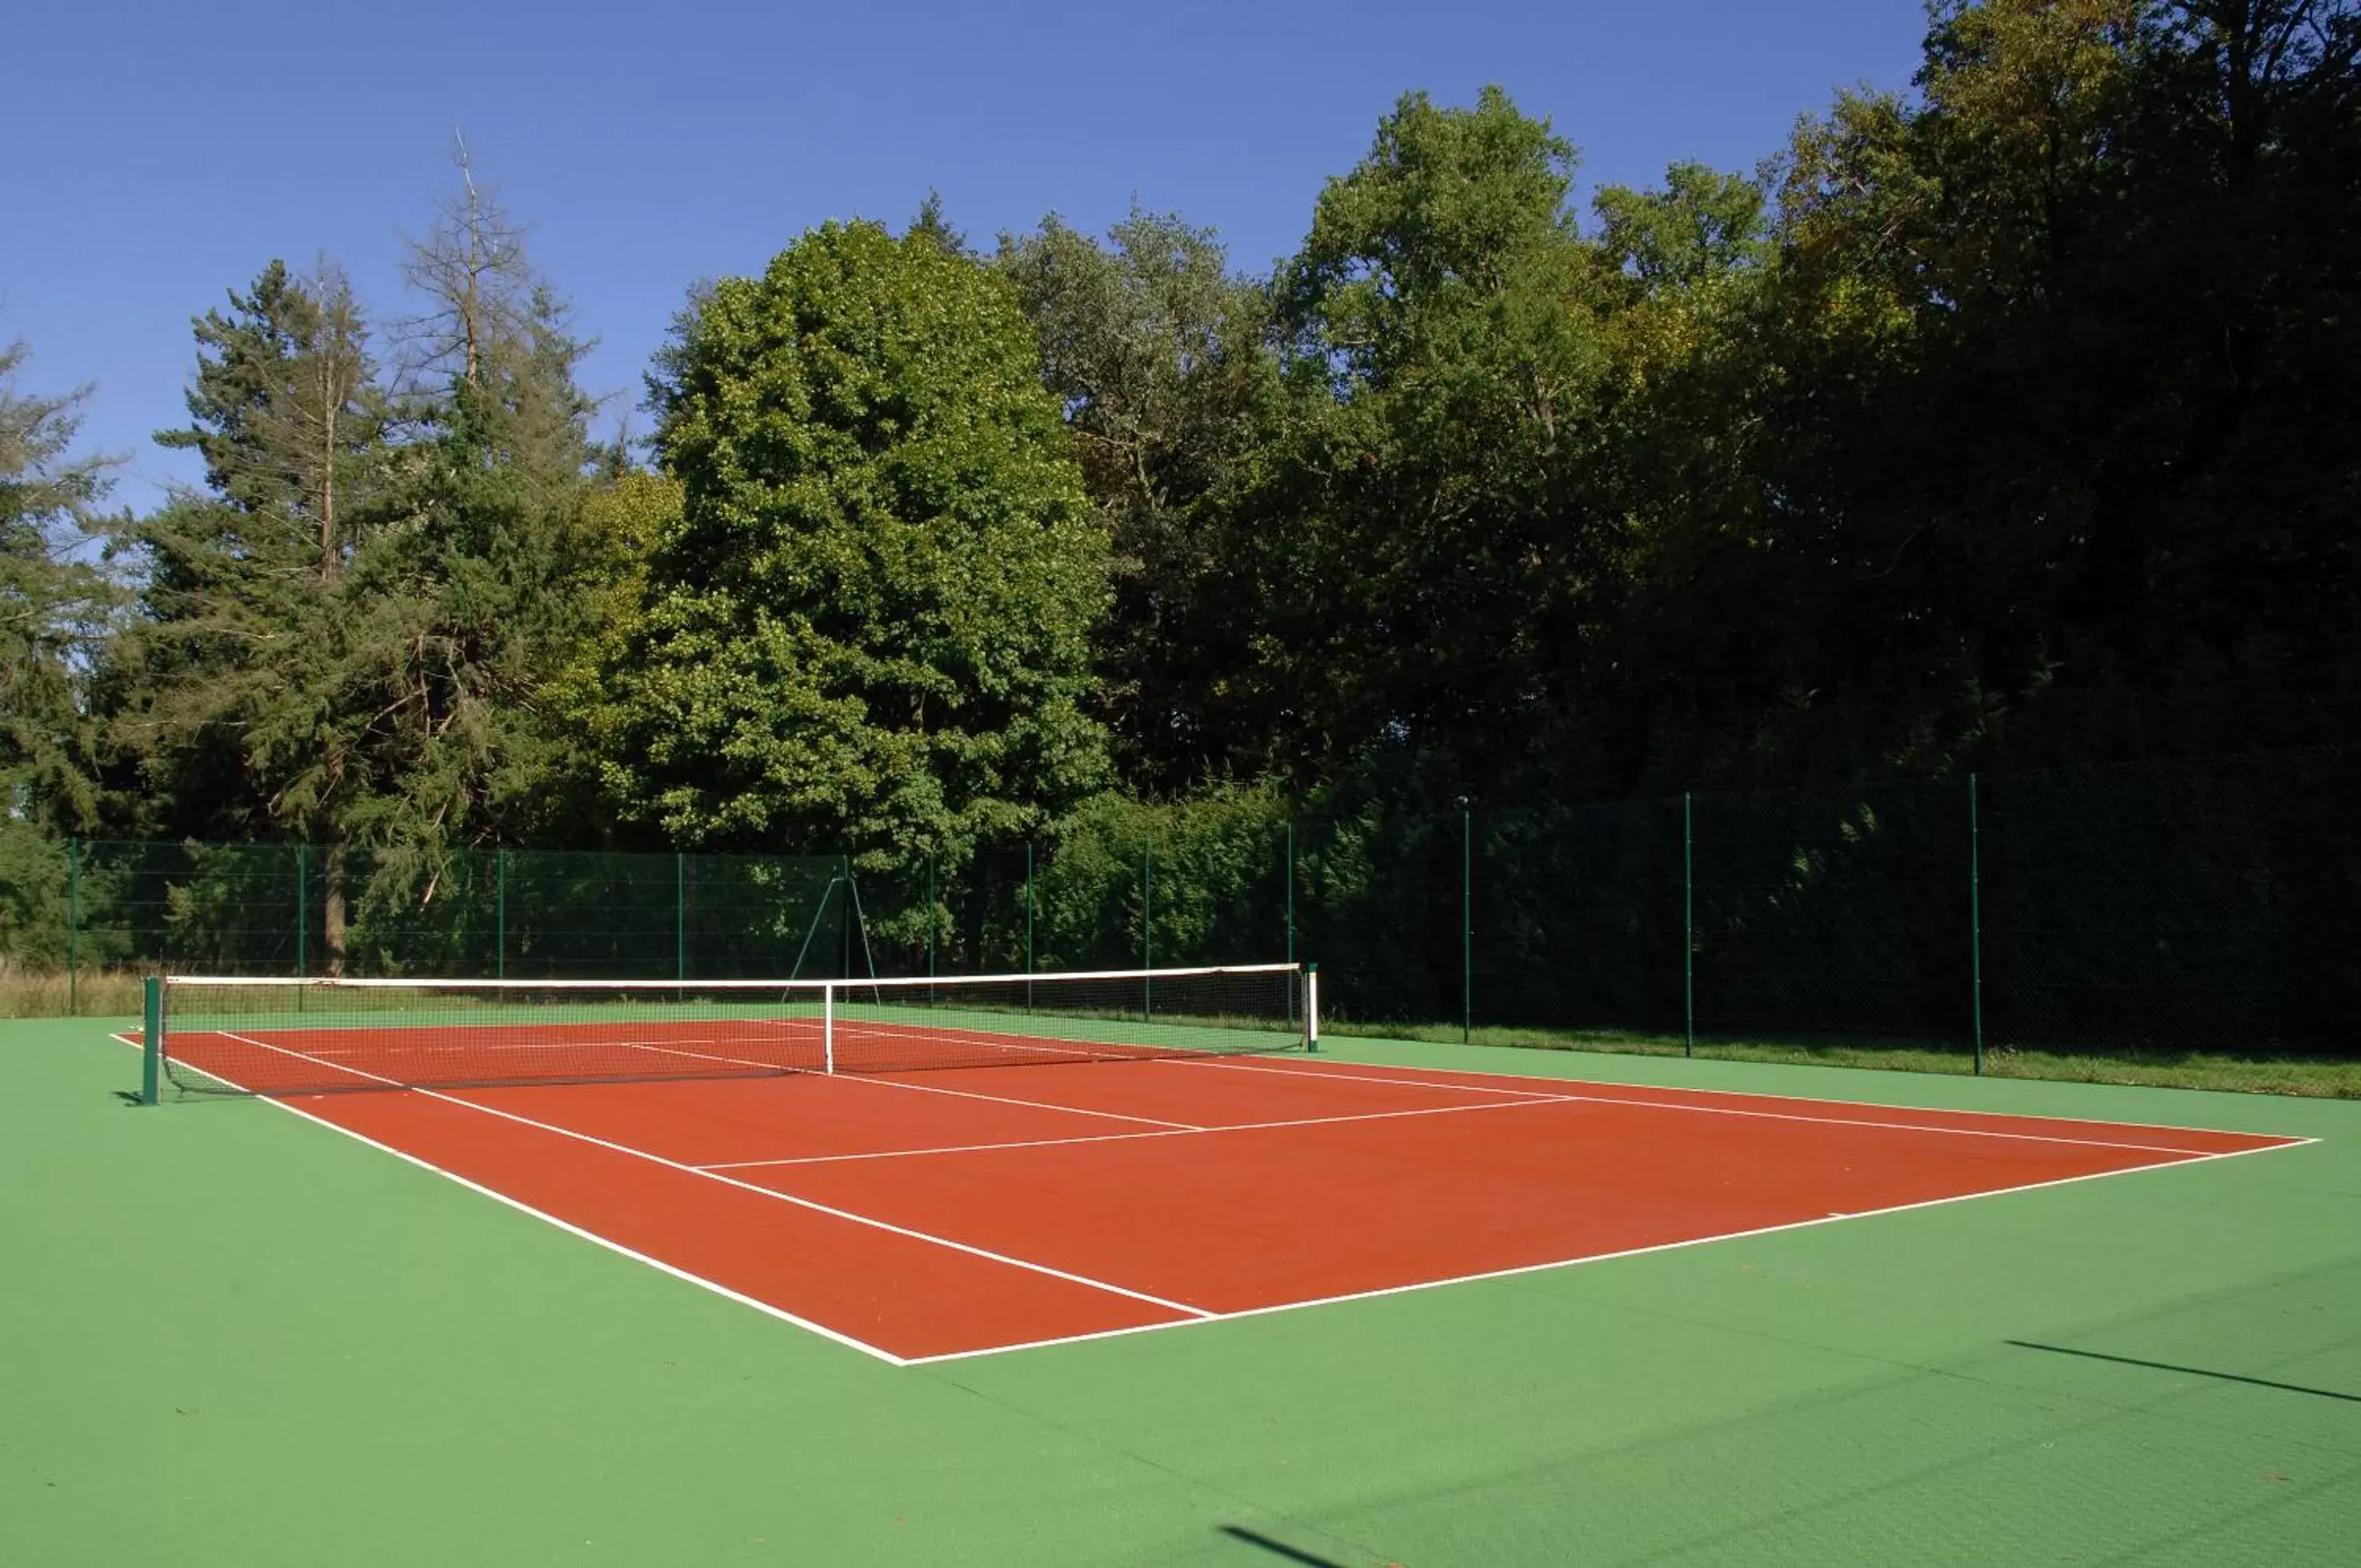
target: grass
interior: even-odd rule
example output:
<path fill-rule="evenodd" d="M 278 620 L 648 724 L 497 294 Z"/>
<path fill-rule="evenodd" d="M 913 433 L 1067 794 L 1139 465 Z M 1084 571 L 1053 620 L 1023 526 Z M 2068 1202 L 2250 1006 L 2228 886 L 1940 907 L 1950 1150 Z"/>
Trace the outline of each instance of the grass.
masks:
<path fill-rule="evenodd" d="M 1465 1035 L 1455 1024 L 1344 1023 L 1323 1018 L 1324 1035 L 1538 1049 L 1676 1057 L 1687 1054 L 1708 1059 L 1963 1075 L 1974 1071 L 1973 1053 L 1964 1047 L 1870 1040 L 1700 1038 L 1690 1053 L 1680 1036 L 1618 1031 L 1480 1026 Z M 1988 1048 L 1983 1071 L 1990 1077 L 2278 1094 L 2318 1098 L 2361 1099 L 2361 1059 L 2241 1055 L 2235 1052 L 2092 1048 L 2080 1051 Z"/>
<path fill-rule="evenodd" d="M 142 1006 L 142 975 L 137 972 L 85 970 L 71 977 L 62 970 L 25 969 L 0 959 L 0 1018 L 60 1018 L 75 1015 L 98 1017 L 138 1014 Z"/>

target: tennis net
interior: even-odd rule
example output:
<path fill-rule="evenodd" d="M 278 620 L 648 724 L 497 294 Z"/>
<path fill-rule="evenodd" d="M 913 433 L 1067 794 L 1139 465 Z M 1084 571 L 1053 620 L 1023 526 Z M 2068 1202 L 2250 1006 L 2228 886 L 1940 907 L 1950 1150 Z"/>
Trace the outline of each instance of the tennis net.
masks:
<path fill-rule="evenodd" d="M 1317 979 L 1309 965 L 1283 964 L 996 976 L 814 981 L 452 981 L 167 976 L 148 981 L 143 1095 L 298 1094 L 371 1090 L 922 1070 L 926 1069 L 1105 1061 L 1317 1048 Z"/>

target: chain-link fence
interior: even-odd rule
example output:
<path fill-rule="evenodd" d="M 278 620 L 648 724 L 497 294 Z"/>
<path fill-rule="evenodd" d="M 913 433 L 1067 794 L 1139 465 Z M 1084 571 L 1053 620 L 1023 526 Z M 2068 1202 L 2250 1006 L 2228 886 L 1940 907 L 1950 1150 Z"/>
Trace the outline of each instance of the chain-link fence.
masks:
<path fill-rule="evenodd" d="M 2026 773 L 1813 792 L 1708 794 L 1587 806 L 1290 821 L 1274 797 L 1238 795 L 1198 813 L 1128 806 L 1078 822 L 1058 842 L 996 846 L 962 857 L 736 856 L 488 850 L 440 854 L 302 846 L 34 841 L 19 832 L 0 848 L 0 961 L 76 977 L 129 970 L 534 978 L 831 976 L 1016 972 L 1302 959 L 1320 963 L 1330 1015 L 1343 1025 L 1536 1028 L 1646 1036 L 1673 1047 L 1719 1039 L 1847 1041 L 1975 1054 L 1989 1047 L 2147 1048 L 2353 1054 L 2361 984 L 2361 755 L 2323 751 L 2169 765 Z"/>

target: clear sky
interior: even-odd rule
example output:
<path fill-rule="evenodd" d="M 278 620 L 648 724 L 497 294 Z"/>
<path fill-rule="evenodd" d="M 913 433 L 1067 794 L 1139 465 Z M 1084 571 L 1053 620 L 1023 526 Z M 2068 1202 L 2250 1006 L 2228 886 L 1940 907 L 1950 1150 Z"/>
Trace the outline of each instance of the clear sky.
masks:
<path fill-rule="evenodd" d="M 575 302 L 579 328 L 601 339 L 585 378 L 609 402 L 604 430 L 638 402 L 641 370 L 694 280 L 755 270 L 802 230 L 831 216 L 906 221 L 932 187 L 973 241 L 1035 224 L 1046 211 L 1098 232 L 1137 200 L 1218 229 L 1239 268 L 1261 271 L 1300 241 L 1323 180 L 1351 169 L 1392 101 L 1411 88 L 1462 104 L 1492 82 L 1578 146 L 1585 182 L 1652 183 L 1677 159 L 1748 170 L 1840 85 L 1907 86 L 1924 26 L 1922 0 L 1617 0 L 1171 4 L 715 3 L 251 4 L 251 0 L 71 0 L 23 7 L 6 27 L 13 65 L 0 129 L 0 336 L 27 338 L 35 354 L 25 385 L 45 392 L 95 380 L 82 444 L 130 456 L 116 499 L 140 507 L 194 469 L 146 437 L 178 421 L 193 352 L 187 322 L 280 256 L 301 267 L 324 252 L 343 263 L 377 316 L 399 313 L 401 236 L 422 229 L 449 181 L 452 129 L 463 126 L 482 175 L 531 226 L 533 259 Z"/>

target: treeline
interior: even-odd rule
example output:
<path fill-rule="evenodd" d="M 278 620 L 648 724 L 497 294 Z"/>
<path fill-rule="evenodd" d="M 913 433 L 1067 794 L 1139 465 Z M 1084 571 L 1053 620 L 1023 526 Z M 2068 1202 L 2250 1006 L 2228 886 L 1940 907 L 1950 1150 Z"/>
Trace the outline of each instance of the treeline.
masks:
<path fill-rule="evenodd" d="M 1266 277 L 1240 272 L 1209 227 L 1143 209 L 1098 238 L 1060 222 L 973 245 L 931 200 L 906 227 L 831 223 L 792 242 L 763 273 L 694 289 L 647 378 L 648 438 L 601 444 L 577 370 L 586 345 L 506 208 L 466 178 L 411 252 L 401 308 L 373 314 L 332 265 L 269 265 L 197 320 L 186 424 L 158 438 L 202 458 L 203 484 L 139 516 L 107 508 L 107 466 L 75 450 L 75 397 L 32 390 L 21 345 L 0 360 L 0 871 L 37 836 L 299 840 L 389 863 L 500 844 L 939 855 L 1220 801 L 1347 817 L 2340 742 L 2361 713 L 2356 514 L 2361 497 L 2361 16 L 2351 0 L 1944 0 L 1911 93 L 1844 93 L 1751 174 L 1675 164 L 1656 189 L 1603 188 L 1578 212 L 1573 146 L 1496 90 L 1460 108 L 1409 94 L 1316 201 L 1301 248 Z"/>

